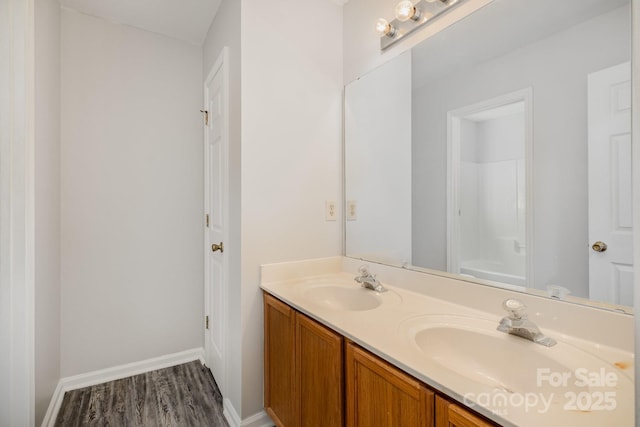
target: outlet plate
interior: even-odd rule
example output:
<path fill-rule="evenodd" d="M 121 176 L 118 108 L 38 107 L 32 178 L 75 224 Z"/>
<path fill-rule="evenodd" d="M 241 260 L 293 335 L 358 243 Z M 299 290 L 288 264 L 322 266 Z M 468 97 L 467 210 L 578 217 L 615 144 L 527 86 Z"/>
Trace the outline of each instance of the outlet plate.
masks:
<path fill-rule="evenodd" d="M 325 204 L 325 220 L 328 221 L 336 221 L 337 219 L 337 213 L 336 202 L 334 201 L 326 201 Z"/>
<path fill-rule="evenodd" d="M 348 202 L 347 200 L 346 219 L 349 221 L 353 221 L 357 220 L 357 204 L 355 200 L 349 200 Z"/>

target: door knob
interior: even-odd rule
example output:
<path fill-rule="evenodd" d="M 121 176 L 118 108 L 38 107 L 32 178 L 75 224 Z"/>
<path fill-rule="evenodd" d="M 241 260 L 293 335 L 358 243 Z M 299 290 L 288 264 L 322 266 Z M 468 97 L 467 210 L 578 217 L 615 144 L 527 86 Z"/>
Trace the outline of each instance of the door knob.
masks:
<path fill-rule="evenodd" d="M 601 241 L 597 241 L 592 245 L 592 249 L 597 252 L 603 252 L 607 250 L 607 244 Z"/>
<path fill-rule="evenodd" d="M 223 241 L 218 244 L 213 243 L 211 247 L 212 251 L 213 252 L 220 251 L 222 254 L 224 251 Z"/>

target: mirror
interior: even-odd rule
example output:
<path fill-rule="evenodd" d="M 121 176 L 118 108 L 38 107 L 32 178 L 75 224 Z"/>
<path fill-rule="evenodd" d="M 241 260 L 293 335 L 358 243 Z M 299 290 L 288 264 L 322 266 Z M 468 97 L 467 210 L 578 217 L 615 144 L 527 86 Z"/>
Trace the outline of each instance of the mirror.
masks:
<path fill-rule="evenodd" d="M 630 79 L 631 25 L 629 0 L 497 0 L 345 86 L 345 247 L 347 256 L 441 274 L 453 274 L 465 280 L 581 302 L 597 300 L 599 306 L 631 311 L 633 288 L 631 186 L 631 92 Z"/>

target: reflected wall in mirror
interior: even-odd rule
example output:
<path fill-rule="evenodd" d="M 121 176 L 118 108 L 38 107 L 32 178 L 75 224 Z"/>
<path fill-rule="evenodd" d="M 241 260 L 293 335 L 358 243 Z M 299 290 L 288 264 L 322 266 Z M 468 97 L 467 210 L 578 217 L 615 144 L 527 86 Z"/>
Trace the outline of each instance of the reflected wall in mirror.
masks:
<path fill-rule="evenodd" d="M 468 280 L 486 281 L 521 290 L 532 289 L 561 293 L 563 287 L 576 297 L 631 307 L 633 293 L 631 183 L 630 5 L 628 0 L 572 0 L 562 1 L 497 0 L 345 87 L 345 141 L 346 255 L 378 262 L 459 274 Z"/>

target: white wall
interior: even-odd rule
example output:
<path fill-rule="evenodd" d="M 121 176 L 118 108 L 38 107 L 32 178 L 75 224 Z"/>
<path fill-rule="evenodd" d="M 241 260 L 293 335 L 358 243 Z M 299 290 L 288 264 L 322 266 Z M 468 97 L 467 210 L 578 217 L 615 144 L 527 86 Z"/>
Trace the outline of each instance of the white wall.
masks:
<path fill-rule="evenodd" d="M 154 357 L 202 346 L 203 284 L 202 230 L 202 124 L 200 110 L 202 103 L 202 53 L 200 48 L 159 35 L 84 15 L 64 8 L 62 12 L 61 55 L 61 262 L 62 308 L 61 373 L 63 377 Z"/>
<path fill-rule="evenodd" d="M 525 122 L 524 113 L 520 112 L 477 122 L 478 142 L 477 140 L 478 147 L 475 151 L 477 156 L 476 161 L 480 163 L 493 162 L 520 159 L 525 159 Z"/>
<path fill-rule="evenodd" d="M 241 305 L 240 220 L 241 216 L 240 205 L 240 180 L 241 162 L 240 158 L 241 128 L 240 105 L 241 101 L 240 82 L 240 18 L 241 2 L 237 0 L 222 0 L 220 6 L 203 45 L 203 77 L 206 78 L 224 46 L 229 47 L 229 182 L 230 189 L 229 200 L 229 221 L 230 241 L 225 243 L 225 256 L 229 259 L 228 315 L 227 324 L 228 328 L 227 389 L 224 398 L 229 399 L 236 412 L 241 408 L 242 364 L 242 340 Z"/>
<path fill-rule="evenodd" d="M 400 265 L 404 263 L 411 264 L 412 240 L 411 207 L 412 197 L 411 152 L 412 148 L 411 121 L 411 53 L 407 52 L 345 86 L 344 117 L 344 135 L 349 144 L 344 147 L 345 167 L 345 200 L 356 202 L 356 219 L 346 221 L 346 255 Z"/>
<path fill-rule="evenodd" d="M 628 60 L 629 46 L 626 42 L 629 22 L 627 8 L 621 8 L 602 16 L 493 60 L 433 82 L 414 91 L 414 117 L 442 117 L 440 121 L 414 120 L 414 161 L 424 166 L 414 177 L 414 188 L 421 188 L 413 205 L 415 218 L 430 218 L 430 222 L 416 223 L 414 235 L 422 236 L 414 240 L 422 247 L 414 247 L 414 263 L 443 271 L 446 251 L 446 170 L 446 112 L 507 93 L 529 87 L 533 87 L 534 145 L 534 267 L 535 287 L 543 289 L 550 284 L 559 284 L 572 290 L 573 296 L 588 297 L 587 185 L 586 130 L 586 77 L 588 73 Z M 429 256 L 434 248 L 442 248 L 439 257 Z M 561 62 L 563 66 L 553 67 L 546 65 Z M 595 49 L 600 55 L 589 55 Z"/>
<path fill-rule="evenodd" d="M 35 270 L 35 421 L 37 426 L 41 423 L 60 376 L 60 172 L 60 6 L 56 0 L 35 0 Z"/>
<path fill-rule="evenodd" d="M 341 253 L 342 215 L 335 222 L 326 222 L 324 216 L 325 200 L 334 200 L 342 212 L 341 170 L 342 74 L 342 8 L 336 4 L 325 0 L 244 0 L 242 4 L 242 148 L 242 373 L 242 403 L 241 416 L 245 418 L 263 409 L 263 380 L 262 300 L 259 288 L 259 266 L 264 263 L 337 255 Z"/>

